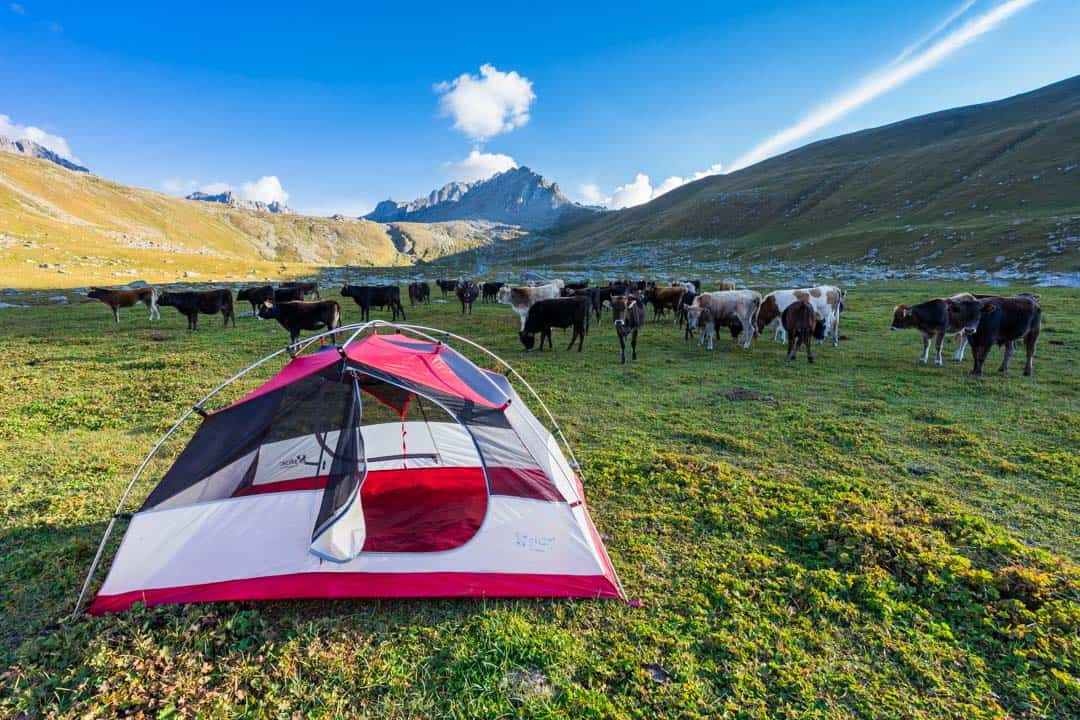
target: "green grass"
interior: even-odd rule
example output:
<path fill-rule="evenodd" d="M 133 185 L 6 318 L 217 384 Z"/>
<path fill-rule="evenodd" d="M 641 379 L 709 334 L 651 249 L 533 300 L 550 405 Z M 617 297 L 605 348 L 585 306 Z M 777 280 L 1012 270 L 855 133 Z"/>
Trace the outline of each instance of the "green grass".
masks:
<path fill-rule="evenodd" d="M 127 311 L 117 328 L 101 305 L 0 309 L 5 351 L 0 360 L 0 716 L 422 717 L 1073 718 L 1080 716 L 1080 376 L 1073 365 L 1080 346 L 1077 291 L 1042 290 L 1045 325 L 1032 379 L 1021 378 L 1019 362 L 1007 376 L 970 377 L 970 366 L 918 367 L 918 336 L 886 330 L 895 303 L 958 291 L 955 285 L 876 285 L 851 289 L 840 349 L 819 348 L 815 365 L 784 363 L 780 346 L 760 341 L 747 353 L 723 340 L 712 355 L 684 342 L 671 324 L 649 325 L 641 337 L 641 361 L 620 368 L 611 326 L 593 331 L 582 354 L 555 351 L 523 354 L 515 335 L 516 317 L 506 306 L 476 306 L 473 318 L 461 318 L 455 305 L 431 304 L 409 319 L 465 334 L 507 358 L 543 394 L 578 452 L 591 511 L 629 594 L 642 608 L 609 601 L 323 601 L 246 603 L 142 609 L 111 617 L 66 620 L 107 518 L 141 457 L 184 409 L 228 375 L 285 342 L 281 328 L 241 317 L 240 328 L 223 330 L 210 318 L 195 336 L 168 307 L 161 323 L 147 324 L 141 309 Z M 728 400 L 725 391 L 752 390 L 763 400 Z M 154 482 L 147 478 L 133 495 L 140 502 Z"/>

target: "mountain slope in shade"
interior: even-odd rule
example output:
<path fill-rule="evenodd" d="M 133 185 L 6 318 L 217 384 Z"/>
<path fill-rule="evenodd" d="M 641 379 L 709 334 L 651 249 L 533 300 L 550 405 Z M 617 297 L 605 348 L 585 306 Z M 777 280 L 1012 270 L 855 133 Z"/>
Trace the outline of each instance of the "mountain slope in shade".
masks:
<path fill-rule="evenodd" d="M 575 219 L 594 214 L 595 210 L 574 203 L 563 194 L 557 184 L 547 180 L 529 168 L 523 166 L 499 173 L 487 179 L 471 183 L 454 182 L 432 192 L 429 196 L 409 202 L 389 200 L 381 202 L 364 218 L 377 222 L 440 222 L 460 220 L 481 220 L 532 229 L 544 229 Z"/>
<path fill-rule="evenodd" d="M 268 203 L 243 199 L 237 196 L 231 191 L 225 191 L 221 193 L 211 194 L 197 191 L 187 195 L 185 199 L 206 202 L 218 203 L 239 208 L 275 213 L 292 213 L 293 211 L 279 201 L 275 201 Z"/>
<path fill-rule="evenodd" d="M 725 259 L 739 264 L 775 260 L 815 262 L 864 261 L 905 268 L 954 266 L 993 269 L 1025 268 L 1077 271 L 1080 261 L 1080 76 L 1000 101 L 944 111 L 817 142 L 729 174 L 713 176 L 682 186 L 644 205 L 596 216 L 549 235 L 542 244 L 547 260 L 581 258 L 632 247 L 657 248 L 677 239 L 692 257 Z"/>
<path fill-rule="evenodd" d="M 89 169 L 62 157 L 51 150 L 35 142 L 24 139 L 13 139 L 5 137 L 0 137 L 0 151 L 13 153 L 46 160 L 72 171 L 88 173 Z"/>

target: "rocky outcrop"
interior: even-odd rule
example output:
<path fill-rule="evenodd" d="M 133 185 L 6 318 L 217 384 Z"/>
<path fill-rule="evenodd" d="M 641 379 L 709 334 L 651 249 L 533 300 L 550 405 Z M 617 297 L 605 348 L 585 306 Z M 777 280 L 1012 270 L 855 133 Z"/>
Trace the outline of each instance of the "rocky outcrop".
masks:
<path fill-rule="evenodd" d="M 237 196 L 231 191 L 225 191 L 221 193 L 211 194 L 197 191 L 187 195 L 186 199 L 191 200 L 224 204 L 232 207 L 276 213 L 293 213 L 291 209 L 279 202 L 264 203 L 260 201 L 245 200 Z"/>
<path fill-rule="evenodd" d="M 10 152 L 31 157 L 47 160 L 67 169 L 77 172 L 89 172 L 88 168 L 77 164 L 57 154 L 51 150 L 33 141 L 22 139 L 13 139 L 5 137 L 0 137 L 0 151 Z"/>

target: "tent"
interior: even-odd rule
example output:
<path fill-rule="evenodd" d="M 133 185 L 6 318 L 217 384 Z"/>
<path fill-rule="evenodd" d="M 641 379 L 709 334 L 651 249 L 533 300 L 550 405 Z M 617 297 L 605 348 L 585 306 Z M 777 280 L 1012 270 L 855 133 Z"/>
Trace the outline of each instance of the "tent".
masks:
<path fill-rule="evenodd" d="M 208 414 L 200 403 L 192 410 L 203 418 L 196 432 L 131 519 L 105 581 L 88 609 L 94 614 L 122 611 L 138 601 L 147 604 L 295 598 L 396 597 L 561 597 L 626 598 L 587 509 L 581 482 L 555 438 L 525 404 L 505 375 L 481 369 L 442 340 L 457 337 L 424 328 L 375 321 L 358 326 L 345 344 L 302 355 L 316 337 L 291 347 L 292 359 L 267 382 L 229 406 Z M 102 554 L 122 499 L 84 586 L 84 596 Z M 132 485 L 164 442 L 162 438 L 132 480 Z M 209 397 L 281 350 L 217 387 Z"/>

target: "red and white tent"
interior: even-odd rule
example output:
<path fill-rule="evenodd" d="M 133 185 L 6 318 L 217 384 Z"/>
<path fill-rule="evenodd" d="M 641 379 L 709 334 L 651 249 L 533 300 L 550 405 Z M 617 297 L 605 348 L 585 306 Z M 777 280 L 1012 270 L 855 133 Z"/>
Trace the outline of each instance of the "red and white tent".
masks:
<path fill-rule="evenodd" d="M 504 375 L 483 370 L 443 342 L 410 328 L 410 335 L 372 333 L 338 347 L 296 357 L 266 383 L 232 405 L 204 416 L 202 424 L 131 520 L 104 583 L 88 610 L 95 614 L 125 610 L 137 601 L 147 604 L 293 598 L 392 597 L 562 597 L 625 598 L 609 558 L 587 512 L 581 483 L 552 434 L 538 421 Z"/>

